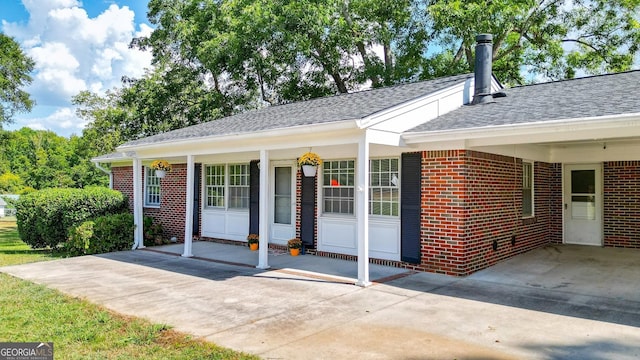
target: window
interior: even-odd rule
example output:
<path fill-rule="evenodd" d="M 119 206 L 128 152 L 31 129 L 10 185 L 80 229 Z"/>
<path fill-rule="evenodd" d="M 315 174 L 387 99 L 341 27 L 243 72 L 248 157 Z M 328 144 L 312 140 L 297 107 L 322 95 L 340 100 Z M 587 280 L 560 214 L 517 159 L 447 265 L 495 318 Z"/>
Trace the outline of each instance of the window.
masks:
<path fill-rule="evenodd" d="M 523 162 L 522 193 L 523 197 L 522 208 L 522 215 L 525 217 L 529 217 L 534 215 L 534 181 L 533 162 Z"/>
<path fill-rule="evenodd" d="M 205 180 L 206 207 L 225 207 L 225 165 L 206 165 Z"/>
<path fill-rule="evenodd" d="M 206 198 L 205 207 L 212 208 L 249 209 L 250 183 L 249 164 L 232 164 L 228 165 L 222 164 L 217 165 L 207 165 L 205 168 L 205 196 Z"/>
<path fill-rule="evenodd" d="M 145 206 L 154 207 L 160 206 L 160 180 L 155 174 L 155 170 L 147 167 L 145 169 Z"/>
<path fill-rule="evenodd" d="M 323 165 L 323 212 L 335 214 L 354 214 L 355 178 L 355 160 L 339 160 L 335 161 L 325 161 Z"/>
<path fill-rule="evenodd" d="M 398 166 L 399 161 L 396 157 L 390 159 L 376 159 L 370 160 L 370 187 L 369 210 L 369 214 L 374 215 L 399 216 L 399 189 Z"/>
<path fill-rule="evenodd" d="M 233 165 L 229 165 L 229 208 L 242 209 L 249 209 L 249 195 L 250 191 L 249 184 L 249 164 L 237 164 Z"/>

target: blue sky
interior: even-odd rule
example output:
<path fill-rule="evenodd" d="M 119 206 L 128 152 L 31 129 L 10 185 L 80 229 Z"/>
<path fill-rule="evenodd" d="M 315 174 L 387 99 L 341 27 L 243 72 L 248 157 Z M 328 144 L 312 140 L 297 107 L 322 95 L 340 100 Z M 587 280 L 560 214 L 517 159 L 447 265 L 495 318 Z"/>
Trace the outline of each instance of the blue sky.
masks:
<path fill-rule="evenodd" d="M 141 76 L 150 65 L 151 54 L 128 48 L 129 43 L 133 37 L 149 34 L 152 30 L 146 17 L 147 0 L 1 0 L 0 5 L 0 31 L 14 38 L 21 46 L 24 52 L 36 61 L 36 66 L 32 75 L 34 82 L 24 90 L 29 92 L 37 103 L 31 113 L 15 115 L 15 123 L 4 127 L 11 130 L 26 126 L 31 128 L 51 130 L 62 136 L 80 135 L 86 123 L 75 115 L 75 109 L 71 104 L 71 97 L 83 89 L 99 93 L 120 85 L 122 75 L 133 77 Z"/>

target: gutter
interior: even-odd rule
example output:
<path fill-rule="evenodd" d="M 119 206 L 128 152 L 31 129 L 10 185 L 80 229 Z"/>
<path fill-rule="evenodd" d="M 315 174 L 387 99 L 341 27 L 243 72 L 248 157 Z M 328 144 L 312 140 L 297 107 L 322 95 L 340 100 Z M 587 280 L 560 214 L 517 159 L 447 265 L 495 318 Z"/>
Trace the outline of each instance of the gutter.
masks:
<path fill-rule="evenodd" d="M 100 170 L 108 175 L 109 175 L 109 189 L 113 189 L 113 174 L 110 170 L 103 167 L 98 162 L 94 162 L 95 166 Z"/>

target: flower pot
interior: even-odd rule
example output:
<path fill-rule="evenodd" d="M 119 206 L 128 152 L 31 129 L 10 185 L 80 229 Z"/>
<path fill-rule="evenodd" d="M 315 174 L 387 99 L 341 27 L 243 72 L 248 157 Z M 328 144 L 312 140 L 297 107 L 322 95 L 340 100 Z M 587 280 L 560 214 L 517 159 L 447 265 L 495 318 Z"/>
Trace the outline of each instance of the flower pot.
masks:
<path fill-rule="evenodd" d="M 300 251 L 300 249 L 294 248 L 296 249 L 293 248 L 289 249 L 291 257 L 292 256 L 298 256 Z"/>
<path fill-rule="evenodd" d="M 302 165 L 302 169 L 305 176 L 306 177 L 315 177 L 317 170 L 317 166 L 311 165 Z"/>
<path fill-rule="evenodd" d="M 257 243 L 252 243 L 248 245 L 250 246 L 249 247 L 251 251 L 255 251 L 259 249 L 258 248 L 259 244 Z"/>
<path fill-rule="evenodd" d="M 166 171 L 164 170 L 155 170 L 155 173 L 156 177 L 160 178 L 164 178 L 166 175 Z"/>

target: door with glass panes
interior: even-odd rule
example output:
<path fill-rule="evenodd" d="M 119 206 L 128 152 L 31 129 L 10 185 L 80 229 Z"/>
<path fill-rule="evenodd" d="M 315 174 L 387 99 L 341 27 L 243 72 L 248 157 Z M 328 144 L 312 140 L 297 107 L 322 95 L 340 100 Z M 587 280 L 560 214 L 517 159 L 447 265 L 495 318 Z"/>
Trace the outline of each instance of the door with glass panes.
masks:
<path fill-rule="evenodd" d="M 564 242 L 570 244 L 575 244 L 601 246 L 603 237 L 602 222 L 602 164 L 581 164 L 579 165 L 566 165 L 564 171 L 564 215 L 565 227 Z"/>
<path fill-rule="evenodd" d="M 271 187 L 272 198 L 271 205 L 271 212 L 270 241 L 274 243 L 285 244 L 290 239 L 295 237 L 295 204 L 296 200 L 295 195 L 295 167 L 289 164 L 280 164 L 276 163 L 272 165 L 271 178 L 272 176 Z"/>

